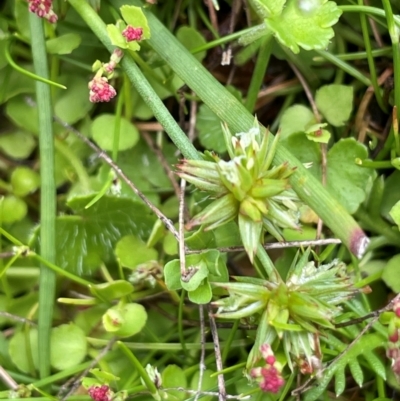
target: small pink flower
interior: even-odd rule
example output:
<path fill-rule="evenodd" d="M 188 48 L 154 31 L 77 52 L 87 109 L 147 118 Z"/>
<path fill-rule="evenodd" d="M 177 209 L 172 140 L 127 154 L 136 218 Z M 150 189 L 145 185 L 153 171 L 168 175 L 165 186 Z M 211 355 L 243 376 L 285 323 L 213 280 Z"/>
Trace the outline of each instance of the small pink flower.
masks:
<path fill-rule="evenodd" d="M 90 90 L 89 99 L 90 101 L 95 103 L 100 102 L 109 102 L 112 98 L 116 96 L 116 90 L 108 83 L 108 79 L 104 77 L 99 76 L 95 76 L 92 81 L 90 81 L 88 86 Z"/>
<path fill-rule="evenodd" d="M 28 0 L 29 7 L 29 11 L 36 14 L 38 17 L 47 19 L 50 23 L 54 23 L 56 22 L 58 18 L 56 14 L 54 12 L 52 8 L 52 0 Z"/>
<path fill-rule="evenodd" d="M 396 299 L 396 300 L 393 305 L 393 310 L 397 317 L 400 318 L 400 299 Z"/>
<path fill-rule="evenodd" d="M 118 48 L 116 49 L 115 49 L 111 55 L 110 60 L 110 61 L 103 66 L 104 70 L 109 74 L 113 73 L 115 68 L 117 65 L 121 60 L 124 54 L 122 50 Z"/>
<path fill-rule="evenodd" d="M 281 388 L 285 382 L 281 374 L 281 369 L 280 365 L 277 361 L 269 344 L 263 344 L 260 348 L 261 354 L 265 361 L 266 365 L 262 367 L 257 367 L 252 369 L 250 373 L 251 377 L 258 379 L 261 390 L 268 392 L 277 393 Z"/>
<path fill-rule="evenodd" d="M 143 33 L 143 29 L 139 27 L 140 28 L 135 28 L 129 25 L 123 30 L 122 35 L 126 38 L 127 42 L 136 41 L 140 41 L 142 38 Z"/>
<path fill-rule="evenodd" d="M 88 389 L 88 393 L 91 398 L 95 401 L 111 401 L 113 393 L 107 385 L 103 385 L 101 386 L 92 386 Z"/>

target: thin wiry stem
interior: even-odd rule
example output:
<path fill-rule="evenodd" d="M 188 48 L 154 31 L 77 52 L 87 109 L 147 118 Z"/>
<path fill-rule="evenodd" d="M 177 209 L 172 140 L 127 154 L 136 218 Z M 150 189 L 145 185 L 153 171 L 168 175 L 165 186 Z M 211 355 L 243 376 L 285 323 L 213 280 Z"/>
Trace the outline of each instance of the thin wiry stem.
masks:
<path fill-rule="evenodd" d="M 181 276 L 185 278 L 187 274 L 186 267 L 186 257 L 185 250 L 184 233 L 185 229 L 184 225 L 185 205 L 185 193 L 186 181 L 182 179 L 180 184 L 179 203 L 179 246 L 180 266 Z"/>
<path fill-rule="evenodd" d="M 147 198 L 135 185 L 125 174 L 117 164 L 115 164 L 111 157 L 104 151 L 84 136 L 81 132 L 77 130 L 73 127 L 56 116 L 55 115 L 53 119 L 69 131 L 73 133 L 86 144 L 96 153 L 98 157 L 106 162 L 115 172 L 131 189 L 150 209 L 163 223 L 169 231 L 173 234 L 175 238 L 179 241 L 179 233 L 175 228 L 171 220 L 166 217 L 159 209 L 150 202 Z"/>
<path fill-rule="evenodd" d="M 0 365 L 0 379 L 6 386 L 12 390 L 16 390 L 18 388 L 18 384 L 15 381 L 4 368 Z"/>
<path fill-rule="evenodd" d="M 199 312 L 200 330 L 200 334 L 201 350 L 199 366 L 199 378 L 197 392 L 194 401 L 197 401 L 201 393 L 202 384 L 203 380 L 204 372 L 206 368 L 205 363 L 205 331 L 204 312 L 203 305 L 199 305 Z"/>
<path fill-rule="evenodd" d="M 262 245 L 264 249 L 268 250 L 271 249 L 282 249 L 286 248 L 297 247 L 320 246 L 332 244 L 340 244 L 342 243 L 340 239 L 332 238 L 322 239 L 299 241 L 279 242 L 266 244 Z M 233 246 L 231 247 L 227 247 L 215 248 L 221 252 L 243 252 L 245 247 L 239 246 Z M 209 250 L 209 248 L 205 249 L 198 250 L 194 249 L 187 249 L 185 254 L 194 254 L 201 253 L 205 252 Z"/>
<path fill-rule="evenodd" d="M 213 339 L 217 371 L 219 372 L 223 370 L 223 367 L 220 347 L 218 333 L 212 309 L 210 305 L 208 305 L 209 313 L 209 319 L 211 332 Z M 224 375 L 222 373 L 217 376 L 219 393 L 218 395 L 219 401 L 225 401 L 227 397 L 226 396 L 226 392 Z"/>

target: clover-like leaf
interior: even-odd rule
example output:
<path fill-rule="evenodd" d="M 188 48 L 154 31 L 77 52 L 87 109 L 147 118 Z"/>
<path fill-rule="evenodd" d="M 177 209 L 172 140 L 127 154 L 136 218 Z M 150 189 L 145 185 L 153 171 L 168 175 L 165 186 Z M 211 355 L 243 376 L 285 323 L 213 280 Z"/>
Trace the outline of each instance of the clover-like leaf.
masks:
<path fill-rule="evenodd" d="M 141 8 L 135 6 L 125 5 L 120 8 L 121 14 L 126 23 L 131 26 L 137 28 L 139 27 L 143 29 L 143 34 L 142 39 L 149 39 L 151 35 L 149 25 L 148 27 L 147 19 L 144 14 Z"/>
<path fill-rule="evenodd" d="M 110 39 L 112 44 L 118 47 L 123 49 L 128 48 L 128 44 L 126 40 L 117 26 L 112 24 L 108 24 L 106 28 Z"/>
<path fill-rule="evenodd" d="M 348 85 L 343 85 L 334 84 L 322 86 L 317 92 L 315 100 L 319 111 L 321 112 L 329 123 L 335 126 L 342 126 L 349 118 L 352 110 L 353 100 L 353 88 Z"/>
<path fill-rule="evenodd" d="M 272 16 L 265 19 L 266 26 L 271 29 L 278 40 L 285 46 L 289 47 L 294 53 L 298 53 L 301 47 L 306 50 L 317 49 L 325 49 L 334 35 L 334 31 L 331 27 L 337 22 L 342 12 L 333 1 L 319 0 L 290 0 L 286 2 L 286 6 L 280 15 Z"/>

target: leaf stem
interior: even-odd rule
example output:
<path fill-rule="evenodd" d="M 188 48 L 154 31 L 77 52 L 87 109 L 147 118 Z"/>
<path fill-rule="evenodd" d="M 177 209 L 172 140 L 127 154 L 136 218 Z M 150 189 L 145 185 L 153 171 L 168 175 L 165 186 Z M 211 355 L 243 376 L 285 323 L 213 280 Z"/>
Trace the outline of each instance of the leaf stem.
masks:
<path fill-rule="evenodd" d="M 38 108 L 39 122 L 39 138 L 40 160 L 41 186 L 40 219 L 41 217 L 40 232 L 41 240 L 40 249 L 41 255 L 50 263 L 55 262 L 55 242 L 56 192 L 54 172 L 54 139 L 52 127 L 52 109 L 50 88 L 49 84 L 36 80 L 36 100 Z M 38 345 L 40 378 L 46 378 L 50 373 L 50 336 L 55 298 L 56 273 L 42 263 L 40 272 L 39 285 Z M 47 80 L 49 74 L 47 62 L 46 46 L 44 34 L 43 19 L 39 18 L 34 14 L 29 13 L 29 21 L 31 33 L 33 61 L 36 74 Z"/>

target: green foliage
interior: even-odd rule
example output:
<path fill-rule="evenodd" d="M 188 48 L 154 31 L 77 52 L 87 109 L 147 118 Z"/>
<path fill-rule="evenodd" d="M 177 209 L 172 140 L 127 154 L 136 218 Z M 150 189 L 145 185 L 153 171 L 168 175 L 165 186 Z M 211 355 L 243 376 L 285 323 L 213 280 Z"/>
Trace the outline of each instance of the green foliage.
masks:
<path fill-rule="evenodd" d="M 100 365 L 81 381 L 84 388 L 104 386 L 113 401 L 125 401 L 127 397 L 176 401 L 218 398 L 221 384 L 217 374 L 223 373 L 227 395 L 251 399 L 287 399 L 299 383 L 310 381 L 311 388 L 297 397 L 312 401 L 334 394 L 344 400 L 357 398 L 386 401 L 399 386 L 396 368 L 400 362 L 396 303 L 384 305 L 400 291 L 399 271 L 400 217 L 400 147 L 394 104 L 400 111 L 398 49 L 395 32 L 399 25 L 394 2 L 357 6 L 325 0 L 250 0 L 248 9 L 231 10 L 231 2 L 212 1 L 213 11 L 200 2 L 175 2 L 168 0 L 144 6 L 137 0 L 113 0 L 105 6 L 99 0 L 54 2 L 57 24 L 44 23 L 28 11 L 28 2 L 6 0 L 0 7 L 0 107 L 3 118 L 0 139 L 0 250 L 0 362 L 5 383 L 0 383 L 0 397 L 52 397 L 95 362 Z M 123 50 L 124 58 L 106 78 L 118 94 L 109 103 L 90 103 L 88 85 L 96 68 L 108 68 L 114 45 Z M 51 87 L 51 107 L 43 110 L 37 62 L 49 70 L 50 80 L 67 88 Z M 342 244 L 319 245 L 303 253 L 303 242 L 289 249 L 274 241 L 313 241 L 317 235 L 322 239 L 341 238 Z M 55 186 L 45 173 L 52 164 L 51 140 L 42 143 L 43 120 L 47 120 L 55 135 Z M 177 231 L 169 230 L 131 190 L 135 185 Z M 272 367 L 283 383 L 278 394 L 261 394 Z M 141 40 L 128 42 L 121 32 L 128 26 L 144 28 Z M 376 33 L 359 23 L 364 18 L 375 18 L 383 44 L 376 50 Z M 55 235 L 44 240 L 38 232 L 55 217 Z M 182 206 L 176 171 L 188 181 Z M 178 231 L 184 235 L 185 265 L 179 260 Z M 393 83 L 378 81 L 380 71 L 393 71 Z M 55 260 L 44 257 L 53 237 L 56 243 Z M 107 152 L 128 183 L 104 161 Z M 356 244 L 368 242 L 362 230 L 372 239 L 365 255 Z M 8 390 L 8 373 L 18 383 L 17 391 Z M 253 102 L 259 124 L 244 107 Z M 280 140 L 265 134 L 264 126 L 280 134 Z M 264 241 L 282 249 L 264 252 Z M 222 363 L 222 372 L 211 372 L 217 359 Z M 220 342 L 221 356 L 215 355 L 215 335 Z M 97 143 L 99 152 L 86 145 L 84 139 Z M 42 206 L 54 202 L 57 212 Z M 209 331 L 214 318 L 218 332 Z M 356 45 L 358 54 L 349 53 Z M 236 18 L 223 20 L 230 13 Z"/>
<path fill-rule="evenodd" d="M 338 20 L 342 13 L 334 1 L 306 0 L 297 1 L 295 0 L 280 1 L 270 0 L 251 0 L 256 12 L 263 18 L 267 29 L 271 30 L 281 44 L 288 47 L 294 53 L 299 53 L 301 47 L 306 50 L 319 49 L 325 49 L 334 35 L 332 27 Z"/>

